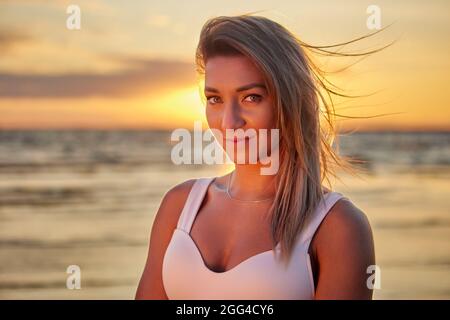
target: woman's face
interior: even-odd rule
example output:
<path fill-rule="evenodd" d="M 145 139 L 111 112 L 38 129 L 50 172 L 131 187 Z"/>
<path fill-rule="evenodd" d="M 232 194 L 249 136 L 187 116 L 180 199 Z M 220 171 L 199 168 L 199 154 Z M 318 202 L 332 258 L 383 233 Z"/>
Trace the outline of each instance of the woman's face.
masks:
<path fill-rule="evenodd" d="M 267 138 L 264 143 L 270 149 L 270 129 L 276 128 L 275 117 L 275 110 L 272 100 L 267 91 L 263 75 L 250 59 L 244 56 L 217 56 L 208 59 L 205 66 L 205 79 L 206 115 L 209 127 L 219 131 L 222 136 L 222 141 L 217 140 L 225 148 L 227 142 L 229 147 L 234 145 L 234 154 L 231 160 L 236 163 L 236 156 L 238 144 L 233 137 L 228 134 L 227 129 L 241 129 L 250 133 L 256 133 L 256 137 L 251 137 L 245 141 L 246 163 L 248 162 L 249 146 L 249 140 L 254 139 L 259 142 L 260 129 L 267 129 Z M 228 143 L 226 139 L 232 139 Z"/>

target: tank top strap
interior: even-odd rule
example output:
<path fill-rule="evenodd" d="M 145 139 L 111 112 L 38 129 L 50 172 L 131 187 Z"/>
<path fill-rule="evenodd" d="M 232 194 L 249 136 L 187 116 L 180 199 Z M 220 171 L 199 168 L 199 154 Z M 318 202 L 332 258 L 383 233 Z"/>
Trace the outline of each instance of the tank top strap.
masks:
<path fill-rule="evenodd" d="M 202 202 L 204 198 L 209 185 L 214 178 L 206 177 L 196 179 L 190 191 L 178 221 L 177 228 L 189 233 L 197 213 Z"/>
<path fill-rule="evenodd" d="M 343 199 L 349 199 L 341 193 L 333 191 L 329 191 L 331 192 L 326 193 L 323 198 L 319 203 L 310 218 L 306 220 L 304 232 L 302 232 L 300 240 L 301 244 L 307 251 L 314 236 L 320 225 L 330 210 L 338 200 Z"/>

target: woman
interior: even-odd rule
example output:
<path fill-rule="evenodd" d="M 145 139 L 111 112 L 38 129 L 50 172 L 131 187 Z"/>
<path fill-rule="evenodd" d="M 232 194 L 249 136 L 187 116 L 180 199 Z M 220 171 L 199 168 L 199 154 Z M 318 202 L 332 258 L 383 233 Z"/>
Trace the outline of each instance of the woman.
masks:
<path fill-rule="evenodd" d="M 205 75 L 206 115 L 209 127 L 227 136 L 226 129 L 256 129 L 279 129 L 279 144 L 271 152 L 279 152 L 279 170 L 273 175 L 261 175 L 261 158 L 255 163 L 237 163 L 234 155 L 235 171 L 223 176 L 188 180 L 174 187 L 165 194 L 153 224 L 147 261 L 136 295 L 136 299 L 372 299 L 372 291 L 368 282 L 368 267 L 376 263 L 371 229 L 365 214 L 347 198 L 322 186 L 322 180 L 328 179 L 330 159 L 345 167 L 346 162 L 333 153 L 328 136 L 321 126 L 319 102 L 323 81 L 318 77 L 299 40 L 279 24 L 263 17 L 243 15 L 232 17 L 219 17 L 209 20 L 202 29 L 197 50 L 197 63 L 199 71 Z M 267 137 L 267 145 L 271 145 L 271 139 Z M 217 141 L 224 146 L 224 140 Z"/>

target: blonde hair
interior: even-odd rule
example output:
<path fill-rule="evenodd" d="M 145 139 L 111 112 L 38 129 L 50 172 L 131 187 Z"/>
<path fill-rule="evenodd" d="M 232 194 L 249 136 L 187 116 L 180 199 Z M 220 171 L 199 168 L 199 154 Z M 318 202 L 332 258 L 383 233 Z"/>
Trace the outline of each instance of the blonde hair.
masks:
<path fill-rule="evenodd" d="M 323 197 L 322 181 L 326 180 L 331 187 L 330 176 L 337 177 L 335 168 L 342 168 L 354 174 L 364 169 L 355 169 L 351 163 L 361 161 L 338 155 L 338 149 L 333 150 L 332 145 L 337 135 L 334 120 L 333 94 L 341 95 L 335 88 L 327 87 L 331 84 L 324 78 L 324 72 L 317 68 L 305 50 L 314 51 L 324 54 L 341 54 L 328 51 L 326 47 L 311 46 L 301 41 L 283 26 L 267 18 L 245 14 L 236 16 L 220 16 L 208 20 L 202 28 L 196 53 L 197 72 L 204 76 L 206 62 L 211 57 L 218 55 L 246 55 L 259 67 L 264 76 L 269 93 L 273 99 L 277 117 L 277 127 L 280 131 L 280 164 L 276 182 L 276 195 L 270 211 L 271 229 L 273 244 L 280 243 L 282 259 L 288 262 L 297 239 L 306 221 Z M 321 110 L 320 101 L 324 107 L 323 115 L 327 125 L 322 127 L 320 119 Z"/>

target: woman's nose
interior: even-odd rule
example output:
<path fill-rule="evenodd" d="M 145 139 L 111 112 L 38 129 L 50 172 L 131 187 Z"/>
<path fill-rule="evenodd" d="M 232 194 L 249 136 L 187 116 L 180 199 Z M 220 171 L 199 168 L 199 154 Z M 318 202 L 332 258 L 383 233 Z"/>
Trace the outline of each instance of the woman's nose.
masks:
<path fill-rule="evenodd" d="M 234 101 L 229 103 L 225 105 L 222 117 L 222 129 L 237 129 L 242 127 L 245 125 L 245 121 L 241 116 L 241 112 L 239 104 Z"/>

